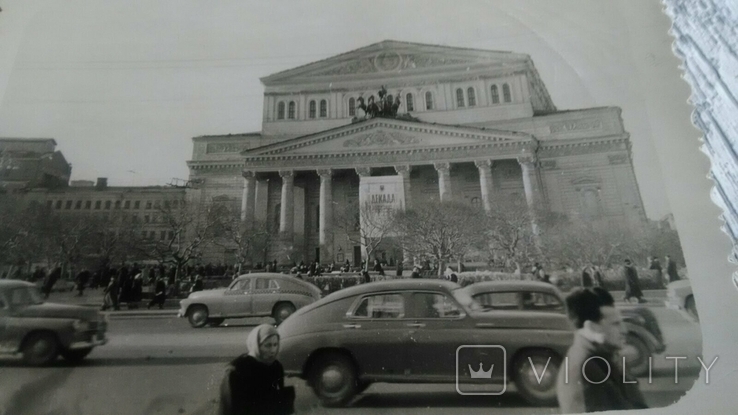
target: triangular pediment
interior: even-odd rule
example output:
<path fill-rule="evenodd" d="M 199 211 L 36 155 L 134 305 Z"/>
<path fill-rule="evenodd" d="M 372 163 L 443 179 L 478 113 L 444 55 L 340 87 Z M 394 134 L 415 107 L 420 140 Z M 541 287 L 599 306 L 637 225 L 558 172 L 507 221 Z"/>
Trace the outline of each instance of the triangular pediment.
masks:
<path fill-rule="evenodd" d="M 319 61 L 274 74 L 261 79 L 265 86 L 288 82 L 326 78 L 334 79 L 344 77 L 380 75 L 433 72 L 437 70 L 449 71 L 455 67 L 465 68 L 479 64 L 487 67 L 516 65 L 529 59 L 527 55 L 508 52 L 491 51 L 404 42 L 387 40 Z"/>
<path fill-rule="evenodd" d="M 349 154 L 412 150 L 473 148 L 482 144 L 488 145 L 492 144 L 501 146 L 526 145 L 534 140 L 529 134 L 498 130 L 485 130 L 473 128 L 422 123 L 381 118 L 376 118 L 352 124 L 324 132 L 296 138 L 265 146 L 244 151 L 242 154 L 248 158 L 264 156 L 310 156 L 336 154 Z"/>

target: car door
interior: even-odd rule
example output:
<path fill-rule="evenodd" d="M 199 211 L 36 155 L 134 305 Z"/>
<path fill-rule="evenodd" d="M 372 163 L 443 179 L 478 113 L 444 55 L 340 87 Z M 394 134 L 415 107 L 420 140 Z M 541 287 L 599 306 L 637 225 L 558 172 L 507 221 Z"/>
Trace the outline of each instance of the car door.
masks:
<path fill-rule="evenodd" d="M 454 382 L 456 375 L 456 351 L 459 346 L 466 344 L 471 333 L 474 329 L 463 308 L 447 293 L 432 291 L 417 291 L 410 293 L 408 301 L 410 318 L 406 323 L 409 329 L 410 345 L 409 353 L 412 377 L 421 377 L 429 380 Z"/>
<path fill-rule="evenodd" d="M 251 294 L 253 283 L 253 278 L 242 278 L 235 281 L 228 290 L 225 291 L 223 295 L 223 316 L 247 316 L 252 314 L 252 298 Z"/>
<path fill-rule="evenodd" d="M 8 321 L 10 317 L 10 313 L 9 304 L 5 300 L 3 293 L 4 292 L 0 292 L 0 353 L 9 352 L 10 347 L 8 335 Z"/>
<path fill-rule="evenodd" d="M 359 297 L 352 304 L 343 320 L 339 344 L 348 349 L 356 359 L 364 375 L 375 379 L 382 378 L 389 380 L 400 380 L 406 377 L 410 369 L 408 362 L 409 329 L 407 326 L 405 298 L 401 292 L 369 293 Z"/>
<path fill-rule="evenodd" d="M 276 279 L 267 277 L 256 277 L 254 280 L 254 284 L 252 294 L 252 313 L 255 315 L 272 315 L 272 309 L 279 296 L 279 285 Z"/>

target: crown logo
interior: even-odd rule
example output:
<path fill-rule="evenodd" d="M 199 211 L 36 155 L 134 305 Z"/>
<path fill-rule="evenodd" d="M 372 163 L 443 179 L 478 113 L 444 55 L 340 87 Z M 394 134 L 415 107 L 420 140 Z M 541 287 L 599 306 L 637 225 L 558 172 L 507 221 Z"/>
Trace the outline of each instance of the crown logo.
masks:
<path fill-rule="evenodd" d="M 469 371 L 470 371 L 470 375 L 472 379 L 491 379 L 493 370 L 494 364 L 491 365 L 489 371 L 484 372 L 483 368 L 483 364 L 480 362 L 478 371 L 474 371 L 471 366 L 472 365 L 468 365 Z"/>

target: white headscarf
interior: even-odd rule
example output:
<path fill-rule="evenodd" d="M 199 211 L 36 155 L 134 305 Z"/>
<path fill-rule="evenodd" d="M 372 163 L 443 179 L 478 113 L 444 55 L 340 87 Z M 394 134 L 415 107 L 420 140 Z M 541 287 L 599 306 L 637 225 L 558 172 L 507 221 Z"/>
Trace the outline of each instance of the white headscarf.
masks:
<path fill-rule="evenodd" d="M 278 331 L 273 325 L 267 324 L 262 324 L 253 329 L 249 334 L 247 338 L 246 343 L 249 355 L 260 361 L 262 360 L 260 349 L 260 345 L 264 343 L 269 338 L 273 336 L 279 337 Z"/>

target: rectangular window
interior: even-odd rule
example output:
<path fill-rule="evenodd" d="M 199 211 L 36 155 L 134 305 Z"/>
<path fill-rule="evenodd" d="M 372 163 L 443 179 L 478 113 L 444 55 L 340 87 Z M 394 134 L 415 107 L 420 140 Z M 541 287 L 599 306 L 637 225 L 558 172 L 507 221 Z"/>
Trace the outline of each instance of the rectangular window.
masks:
<path fill-rule="evenodd" d="M 174 238 L 174 233 L 173 231 L 169 231 L 168 234 L 168 239 L 171 240 Z"/>
<path fill-rule="evenodd" d="M 404 315 L 404 304 L 402 294 L 380 294 L 366 297 L 362 300 L 352 314 L 353 317 L 358 318 L 388 319 L 402 318 Z"/>
<path fill-rule="evenodd" d="M 83 201 L 79 200 L 75 203 L 75 210 L 78 210 L 82 208 L 82 202 Z"/>
<path fill-rule="evenodd" d="M 47 208 L 51 209 L 53 206 L 53 201 L 49 200 L 47 202 Z"/>
<path fill-rule="evenodd" d="M 146 209 L 152 209 L 152 202 L 150 201 L 146 201 Z"/>
<path fill-rule="evenodd" d="M 71 200 L 67 200 L 65 204 L 65 209 L 71 209 L 72 207 L 73 201 Z"/>
<path fill-rule="evenodd" d="M 111 208 L 112 202 L 110 201 L 105 201 L 105 209 L 108 210 Z"/>
<path fill-rule="evenodd" d="M 160 231 L 160 240 L 165 240 L 166 238 L 166 231 Z"/>
<path fill-rule="evenodd" d="M 156 236 L 156 232 L 154 231 L 150 231 L 149 236 L 150 239 L 154 240 Z"/>
<path fill-rule="evenodd" d="M 86 210 L 90 210 L 92 205 L 92 202 L 88 200 L 88 201 L 85 202 L 85 208 Z"/>
<path fill-rule="evenodd" d="M 160 209 L 161 207 L 161 202 L 160 200 L 156 200 L 155 202 L 154 200 L 154 208 L 156 209 Z"/>
<path fill-rule="evenodd" d="M 115 201 L 115 209 L 120 209 L 121 207 L 121 201 Z"/>
<path fill-rule="evenodd" d="M 95 202 L 95 209 L 97 210 L 101 209 L 101 200 L 100 202 L 99 200 Z"/>
<path fill-rule="evenodd" d="M 150 221 L 150 216 L 148 215 L 144 215 L 144 223 L 149 223 Z"/>
<path fill-rule="evenodd" d="M 130 201 L 126 200 L 124 203 L 124 209 L 130 209 Z"/>
<path fill-rule="evenodd" d="M 164 208 L 166 209 L 170 209 L 171 207 L 171 202 L 169 200 L 165 200 L 167 201 L 164 201 Z"/>
<path fill-rule="evenodd" d="M 134 209 L 140 209 L 140 201 L 135 201 L 134 204 Z"/>

